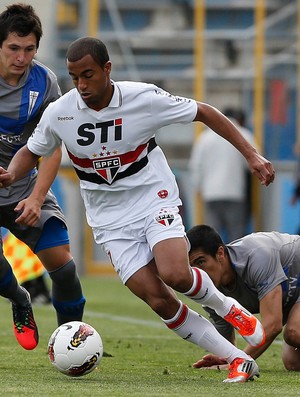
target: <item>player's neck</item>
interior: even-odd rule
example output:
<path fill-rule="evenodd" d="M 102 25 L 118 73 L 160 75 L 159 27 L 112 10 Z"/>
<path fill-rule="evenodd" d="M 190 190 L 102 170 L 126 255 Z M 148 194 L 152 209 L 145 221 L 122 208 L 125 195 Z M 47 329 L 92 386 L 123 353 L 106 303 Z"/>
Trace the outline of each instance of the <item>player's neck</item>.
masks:
<path fill-rule="evenodd" d="M 114 87 L 111 83 L 107 88 L 105 94 L 101 100 L 95 105 L 94 110 L 99 111 L 100 111 L 103 109 L 108 107 L 111 101 L 114 91 Z"/>
<path fill-rule="evenodd" d="M 222 285 L 225 287 L 230 290 L 230 289 L 234 288 L 236 281 L 236 275 L 233 269 L 229 260 L 229 258 L 228 257 L 225 261 L 224 265 L 223 263 L 223 268 Z"/>
<path fill-rule="evenodd" d="M 14 87 L 18 85 L 20 80 L 21 79 L 23 75 L 16 75 L 8 73 L 4 73 L 6 72 L 4 70 L 3 72 L 0 66 L 0 75 L 1 77 L 5 82 L 7 84 Z"/>

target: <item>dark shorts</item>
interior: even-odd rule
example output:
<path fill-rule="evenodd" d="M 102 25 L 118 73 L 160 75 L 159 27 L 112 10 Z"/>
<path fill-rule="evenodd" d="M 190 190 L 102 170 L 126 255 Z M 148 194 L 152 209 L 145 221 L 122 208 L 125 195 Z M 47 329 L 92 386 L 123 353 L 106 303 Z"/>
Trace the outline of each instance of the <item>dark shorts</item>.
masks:
<path fill-rule="evenodd" d="M 37 250 L 41 250 L 53 246 L 57 246 L 68 243 L 67 227 L 65 218 L 54 194 L 50 190 L 46 197 L 43 205 L 41 209 L 41 218 L 37 225 L 33 227 L 19 225 L 14 220 L 20 215 L 14 211 L 17 203 L 12 204 L 5 206 L 0 206 L 0 226 L 9 230 L 20 240 L 27 244 L 35 253 L 35 248 L 43 233 L 49 235 L 47 230 L 43 231 L 45 224 L 50 218 L 54 217 L 61 221 L 56 223 L 49 222 L 48 225 L 51 225 L 50 234 L 51 232 L 51 240 L 49 243 L 48 247 L 44 245 Z M 61 233 L 54 233 L 53 230 L 54 225 L 60 226 L 63 222 L 64 228 L 63 240 Z M 2 238 L 0 234 L 1 244 L 2 249 Z"/>

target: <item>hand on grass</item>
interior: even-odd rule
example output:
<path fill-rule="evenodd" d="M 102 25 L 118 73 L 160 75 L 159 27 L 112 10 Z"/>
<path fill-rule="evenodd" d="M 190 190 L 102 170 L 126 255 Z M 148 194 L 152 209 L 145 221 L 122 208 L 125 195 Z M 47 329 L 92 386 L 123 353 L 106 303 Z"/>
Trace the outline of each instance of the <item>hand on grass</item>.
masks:
<path fill-rule="evenodd" d="M 228 369 L 228 364 L 226 360 L 217 356 L 212 354 L 210 354 L 203 356 L 202 359 L 193 364 L 193 368 L 212 369 L 217 369 L 219 370 L 224 369 Z"/>

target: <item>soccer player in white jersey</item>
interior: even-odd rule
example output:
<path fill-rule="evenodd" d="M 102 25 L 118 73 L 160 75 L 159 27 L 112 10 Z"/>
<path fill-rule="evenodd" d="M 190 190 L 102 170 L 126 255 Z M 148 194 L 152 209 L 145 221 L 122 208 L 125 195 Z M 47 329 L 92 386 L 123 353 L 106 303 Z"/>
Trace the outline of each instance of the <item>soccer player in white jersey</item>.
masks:
<path fill-rule="evenodd" d="M 61 150 L 59 147 L 52 156 L 41 161 L 39 174 L 34 166 L 21 180 L 4 189 L 0 189 L 0 226 L 10 230 L 16 237 L 28 245 L 39 258 L 48 272 L 52 281 L 52 302 L 57 314 L 57 320 L 59 325 L 69 321 L 82 319 L 85 301 L 73 258 L 70 252 L 69 241 L 65 218 L 52 192 L 48 190 L 53 180 L 49 172 L 52 168 L 55 174 L 60 164 Z M 42 31 L 41 21 L 31 6 L 24 4 L 11 4 L 0 15 L 0 165 L 6 168 L 16 152 L 26 144 L 46 107 L 61 95 L 56 76 L 45 66 L 34 59 L 38 49 Z M 28 291 L 19 285 L 10 265 L 3 254 L 1 233 L 0 235 L 0 295 L 11 300 L 12 305 L 15 336 L 22 347 L 29 350 L 35 348 L 38 342 L 38 329 L 34 319 Z M 27 225 L 22 221 L 26 218 Z M 40 215 L 40 221 L 36 222 Z M 35 186 L 38 174 L 38 181 Z"/>
<path fill-rule="evenodd" d="M 282 359 L 286 370 L 300 371 L 300 236 L 274 232 L 265 232 L 253 233 L 225 245 L 217 231 L 208 225 L 197 225 L 187 232 L 191 247 L 189 255 L 191 265 L 206 271 L 219 290 L 227 296 L 235 298 L 251 313 L 260 313 L 266 336 L 265 342 L 258 348 L 254 348 L 250 345 L 246 346 L 245 352 L 256 359 L 267 349 L 283 329 L 283 340 Z M 233 343 L 235 343 L 234 329 L 211 309 L 206 308 L 216 329 L 225 337 Z M 224 364 L 224 359 L 209 354 L 193 365 L 195 368 L 208 367 L 213 367 Z"/>
<path fill-rule="evenodd" d="M 6 186 L 18 179 L 35 164 L 39 157 L 49 155 L 64 143 L 73 166 L 80 180 L 81 193 L 85 204 L 87 220 L 93 231 L 95 241 L 104 249 L 124 284 L 137 296 L 148 304 L 161 318 L 167 326 L 182 338 L 226 359 L 232 366 L 226 382 L 244 382 L 260 374 L 255 361 L 220 335 L 210 322 L 181 302 L 172 291 L 173 289 L 186 295 L 195 301 L 213 308 L 222 317 L 235 324 L 240 319 L 238 326 L 240 332 L 248 342 L 256 346 L 264 341 L 264 332 L 259 321 L 252 315 L 242 311 L 238 302 L 219 293 L 205 272 L 189 267 L 188 254 L 188 244 L 178 207 L 181 203 L 176 182 L 162 151 L 155 142 L 155 132 L 163 126 L 175 123 L 203 122 L 233 144 L 246 158 L 252 172 L 267 186 L 274 180 L 274 170 L 272 164 L 258 153 L 242 136 L 233 124 L 220 112 L 211 106 L 191 99 L 174 96 L 152 84 L 136 82 L 115 82 L 110 79 L 111 65 L 106 47 L 103 42 L 95 38 L 85 37 L 77 40 L 70 45 L 67 52 L 67 67 L 75 87 L 47 108 L 37 128 L 25 147 L 20 150 L 10 164 L 8 170 L 0 169 L 0 186 Z"/>

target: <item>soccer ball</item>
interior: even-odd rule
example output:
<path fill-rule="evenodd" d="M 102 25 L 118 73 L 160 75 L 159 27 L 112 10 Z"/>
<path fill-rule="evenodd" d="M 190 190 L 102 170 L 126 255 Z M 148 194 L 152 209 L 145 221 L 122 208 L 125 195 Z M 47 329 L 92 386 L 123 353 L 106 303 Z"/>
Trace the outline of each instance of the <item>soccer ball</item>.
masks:
<path fill-rule="evenodd" d="M 72 321 L 59 326 L 53 333 L 50 338 L 48 344 L 48 355 L 51 362 L 57 370 L 69 376 L 76 377 L 86 375 L 95 369 L 99 363 L 103 355 L 103 346 L 101 338 L 98 332 L 89 324 L 79 321 Z"/>

